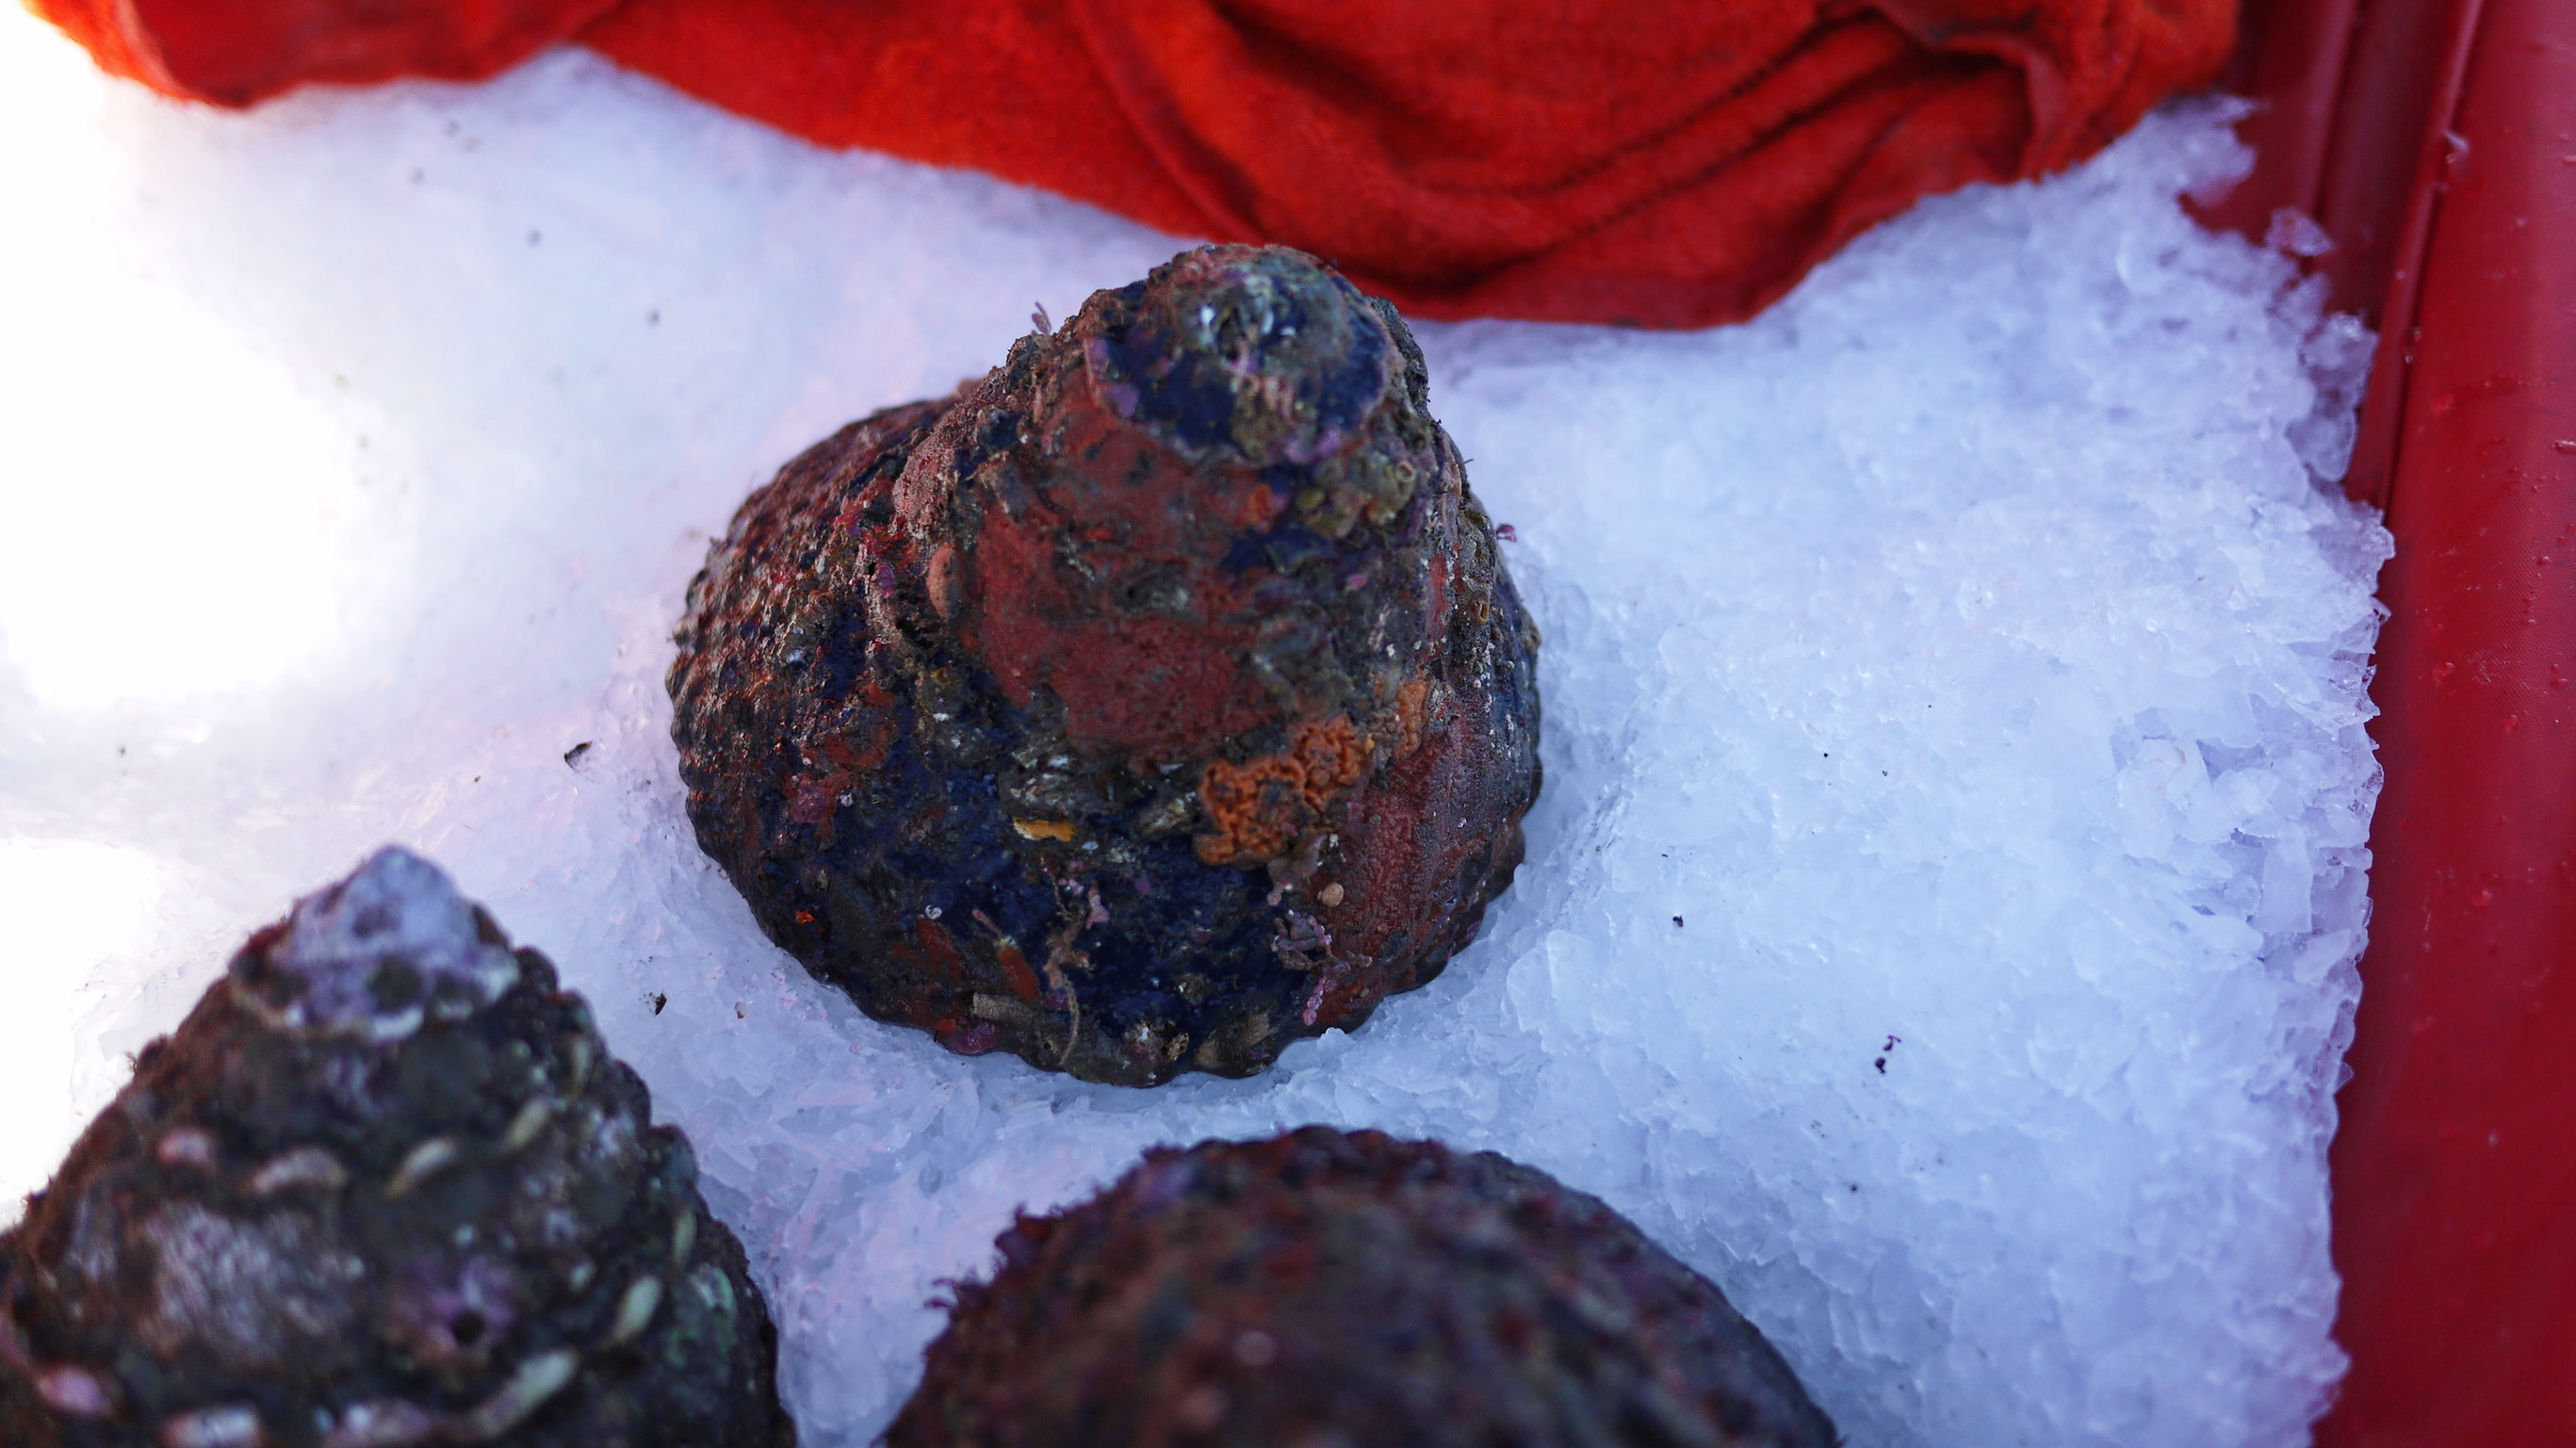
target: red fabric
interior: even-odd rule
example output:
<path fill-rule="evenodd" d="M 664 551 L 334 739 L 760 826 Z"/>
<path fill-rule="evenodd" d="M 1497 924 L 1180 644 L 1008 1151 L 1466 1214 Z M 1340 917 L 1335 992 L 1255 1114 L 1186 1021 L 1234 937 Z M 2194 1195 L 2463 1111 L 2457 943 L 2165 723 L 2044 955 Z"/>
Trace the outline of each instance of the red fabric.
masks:
<path fill-rule="evenodd" d="M 408 75 L 474 80 L 495 73 L 562 39 L 613 7 L 619 0 L 31 0 L 34 9 L 87 48 L 102 68 L 179 97 L 230 106 L 246 105 L 309 81 L 367 83 Z"/>
<path fill-rule="evenodd" d="M 2046 172 L 2088 155 L 2165 95 L 2213 77 L 2232 45 L 2235 0 L 1641 0 L 1627 6 L 1430 0 L 626 0 L 577 33 L 605 54 L 714 102 L 813 139 L 991 172 L 1084 199 L 1185 236 L 1299 245 L 1424 316 L 1502 315 L 1677 327 L 1735 320 L 1758 310 L 1851 236 L 1931 192 Z M 486 73 L 591 20 L 610 0 L 34 0 L 110 68 L 179 95 L 238 105 L 302 81 Z"/>

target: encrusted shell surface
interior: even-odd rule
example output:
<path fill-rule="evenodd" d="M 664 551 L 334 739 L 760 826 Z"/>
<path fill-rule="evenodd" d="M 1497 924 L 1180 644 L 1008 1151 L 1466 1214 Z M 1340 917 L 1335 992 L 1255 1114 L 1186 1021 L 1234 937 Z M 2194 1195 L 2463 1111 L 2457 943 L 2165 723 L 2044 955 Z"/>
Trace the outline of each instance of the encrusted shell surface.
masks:
<path fill-rule="evenodd" d="M 1421 985 L 1471 936 L 1523 853 L 1519 821 L 1538 791 L 1536 640 L 1453 444 L 1428 413 L 1424 362 L 1400 318 L 1306 256 L 1276 248 L 1219 247 L 1185 254 L 1136 285 L 1095 294 L 1067 328 L 1018 341 L 1005 365 L 953 398 L 882 411 L 816 445 L 747 502 L 691 589 L 669 682 L 692 822 L 770 935 L 877 1018 L 918 1026 L 964 1054 L 1000 1049 L 1091 1080 L 1152 1085 L 1187 1069 L 1249 1075 L 1298 1037 L 1359 1024 L 1387 994 Z"/>
<path fill-rule="evenodd" d="M 177 1031 L 142 1052 L 133 1082 L 91 1125 L 18 1227 L 0 1236 L 0 1442 L 23 1448 L 392 1448 L 453 1443 L 549 1448 L 791 1448 L 795 1433 L 774 1393 L 775 1334 L 736 1240 L 703 1206 L 689 1144 L 674 1127 L 651 1125 L 647 1088 L 606 1050 L 580 997 L 558 990 L 551 964 L 507 939 L 427 861 L 390 848 L 250 940 Z"/>
<path fill-rule="evenodd" d="M 1499 1156 L 1312 1126 L 1268 1141 L 1158 1150 L 1097 1198 L 1053 1216 L 1022 1219 L 997 1242 L 1004 1262 L 990 1281 L 960 1285 L 950 1327 L 928 1348 L 925 1378 L 886 1436 L 888 1448 L 1119 1448 L 1149 1444 L 1451 1448 L 1653 1445 L 1657 1448 L 1832 1448 L 1836 1432 L 1777 1353 L 1713 1285 L 1658 1248 L 1602 1203 Z"/>

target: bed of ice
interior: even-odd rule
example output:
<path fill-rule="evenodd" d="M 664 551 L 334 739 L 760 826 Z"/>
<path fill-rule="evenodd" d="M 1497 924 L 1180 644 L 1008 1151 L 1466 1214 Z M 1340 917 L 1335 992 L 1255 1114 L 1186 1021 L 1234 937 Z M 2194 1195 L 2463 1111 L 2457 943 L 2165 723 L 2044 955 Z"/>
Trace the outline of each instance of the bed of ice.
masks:
<path fill-rule="evenodd" d="M 1756 324 L 1689 336 L 1497 324 L 1422 328 L 1435 390 L 1544 631 L 1547 784 L 1520 879 L 1445 979 L 1245 1083 L 1197 1078 L 1150 1094 L 1088 1086 L 872 1024 L 766 944 L 684 827 L 660 681 L 681 589 L 740 497 L 802 444 L 866 409 L 940 390 L 996 361 L 1038 303 L 1057 316 L 1168 255 L 1175 240 L 996 181 L 803 147 L 567 51 L 490 85 L 311 94 L 243 117 L 176 106 L 98 77 L 51 32 L 0 6 L 0 188 L 14 215 L 0 272 L 0 964 L 0 1193 L 32 1189 L 144 1040 L 175 1021 L 243 934 L 389 839 L 428 851 L 595 1001 L 604 1030 L 696 1140 L 712 1202 L 743 1234 L 784 1331 L 783 1385 L 815 1448 L 866 1443 L 911 1386 L 941 1279 L 978 1270 L 1011 1212 L 1084 1194 L 1150 1144 L 1331 1121 L 1503 1150 L 1607 1199 L 1720 1284 L 1774 1338 L 1856 1445 L 2298 1444 L 2337 1376 L 2324 1154 L 2356 979 L 2374 766 L 2362 728 L 2381 528 L 2318 484 L 2339 471 L 2365 338 L 2319 312 L 2282 257 L 2195 229 L 2174 198 L 2243 164 L 2213 107 L 2169 110 L 2091 165 L 2046 184 L 1940 198 L 1866 238 Z"/>

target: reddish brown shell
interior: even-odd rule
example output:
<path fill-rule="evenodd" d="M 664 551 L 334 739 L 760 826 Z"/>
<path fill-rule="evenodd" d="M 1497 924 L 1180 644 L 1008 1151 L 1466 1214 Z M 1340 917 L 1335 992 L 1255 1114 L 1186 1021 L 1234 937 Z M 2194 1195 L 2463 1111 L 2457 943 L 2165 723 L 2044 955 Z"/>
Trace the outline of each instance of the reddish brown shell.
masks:
<path fill-rule="evenodd" d="M 1490 1445 L 1703 1445 L 1707 1448 L 1830 1448 L 1836 1433 L 1783 1360 L 1716 1287 L 1655 1246 L 1604 1204 L 1500 1156 L 1311 1126 L 1270 1141 L 1158 1150 L 1105 1193 L 1057 1215 L 1022 1219 L 998 1241 L 1003 1264 L 989 1282 L 960 1285 L 950 1327 L 928 1348 L 925 1378 L 886 1436 L 889 1448 L 1156 1448 L 1166 1445 L 1486 1448 Z"/>
<path fill-rule="evenodd" d="M 1421 354 L 1395 313 L 1297 252 L 1229 246 L 1185 254 L 1136 285 L 1096 294 L 1066 329 L 1022 338 L 1004 366 L 952 399 L 882 412 L 815 447 L 749 500 L 693 585 L 669 684 L 693 823 L 771 935 L 878 1018 L 918 1025 L 964 1053 L 1000 1048 L 1089 1079 L 1147 1085 L 1189 1068 L 1248 1075 L 1297 1037 L 1361 1022 L 1385 995 L 1424 983 L 1464 944 L 1522 856 L 1519 821 L 1538 790 L 1535 636 L 1452 444 L 1429 415 Z"/>

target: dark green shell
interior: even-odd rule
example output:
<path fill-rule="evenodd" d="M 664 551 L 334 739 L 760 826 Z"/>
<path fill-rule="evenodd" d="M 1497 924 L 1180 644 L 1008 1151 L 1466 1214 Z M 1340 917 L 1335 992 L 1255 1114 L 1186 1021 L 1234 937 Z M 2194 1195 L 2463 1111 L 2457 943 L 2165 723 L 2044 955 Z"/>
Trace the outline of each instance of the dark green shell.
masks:
<path fill-rule="evenodd" d="M 580 997 L 562 991 L 543 956 L 518 950 L 429 863 L 391 848 L 250 940 L 176 1033 L 143 1051 L 132 1084 L 93 1122 L 0 1251 L 0 1440 L 16 1448 L 389 1448 L 458 1443 L 524 1448 L 789 1448 L 795 1433 L 774 1393 L 775 1333 L 737 1241 L 703 1206 L 690 1146 L 675 1127 L 651 1125 L 647 1088 L 607 1050 Z"/>

